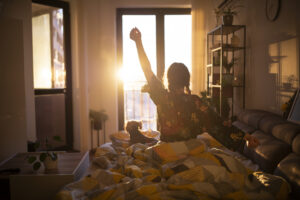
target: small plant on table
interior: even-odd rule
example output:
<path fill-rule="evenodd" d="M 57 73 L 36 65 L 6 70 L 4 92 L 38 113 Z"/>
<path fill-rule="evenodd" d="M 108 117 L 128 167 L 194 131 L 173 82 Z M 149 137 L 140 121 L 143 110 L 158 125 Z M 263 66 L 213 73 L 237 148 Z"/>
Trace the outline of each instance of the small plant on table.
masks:
<path fill-rule="evenodd" d="M 50 145 L 47 137 L 46 136 L 45 143 L 46 151 L 41 153 L 38 155 L 31 155 L 27 157 L 28 164 L 29 163 L 33 165 L 33 170 L 35 171 L 39 170 L 43 162 L 46 170 L 50 170 L 55 169 L 57 168 L 57 164 L 58 156 L 56 152 L 50 151 L 51 147 L 51 145 Z M 61 142 L 62 140 L 60 136 L 53 136 L 53 138 L 51 138 L 55 141 Z M 35 149 L 38 149 L 40 146 L 41 144 L 38 140 L 35 144 Z"/>

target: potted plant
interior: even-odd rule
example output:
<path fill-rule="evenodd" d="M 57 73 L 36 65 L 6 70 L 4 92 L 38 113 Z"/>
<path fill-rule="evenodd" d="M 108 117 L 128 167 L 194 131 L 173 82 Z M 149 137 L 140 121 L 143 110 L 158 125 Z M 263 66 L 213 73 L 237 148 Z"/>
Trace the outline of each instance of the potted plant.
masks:
<path fill-rule="evenodd" d="M 229 63 L 226 56 L 223 56 L 223 65 L 225 69 L 225 73 L 228 74 L 232 73 L 231 72 L 231 70 L 234 65 L 238 60 L 238 58 L 232 58 L 230 62 Z"/>
<path fill-rule="evenodd" d="M 232 2 L 231 2 L 227 4 L 221 8 L 217 8 L 214 10 L 216 15 L 217 21 L 218 23 L 218 20 L 221 16 L 222 18 L 223 25 L 228 26 L 229 26 L 233 24 L 233 17 L 238 14 L 237 9 L 241 7 L 242 7 L 242 5 L 238 3 L 242 0 L 237 0 Z"/>
<path fill-rule="evenodd" d="M 295 81 L 297 81 L 297 79 L 295 75 L 289 75 L 287 78 L 287 82 L 283 82 L 283 88 L 287 89 L 291 89 L 293 86 Z"/>
<path fill-rule="evenodd" d="M 231 8 L 225 8 L 222 12 L 222 19 L 223 25 L 228 26 L 232 25 L 233 23 L 233 16 L 237 15 L 237 12 L 232 10 Z"/>
<path fill-rule="evenodd" d="M 104 134 L 103 139 L 104 137 L 104 144 L 105 142 L 106 137 L 105 134 L 105 127 L 103 127 L 103 123 L 108 119 L 108 115 L 106 114 L 105 110 L 101 109 L 103 110 L 98 111 L 92 110 L 90 110 L 90 114 L 88 115 L 90 116 L 92 129 L 93 129 L 97 131 L 97 144 L 99 147 L 99 138 L 100 140 L 99 131 L 103 129 Z M 93 133 L 91 136 L 91 144 L 93 148 Z"/>
<path fill-rule="evenodd" d="M 94 126 L 93 128 L 98 131 L 102 129 L 102 123 L 108 119 L 108 115 L 106 114 L 105 110 L 96 111 L 94 110 L 90 110 L 90 115 L 89 113 L 90 119 L 92 119 L 94 122 Z"/>
<path fill-rule="evenodd" d="M 51 147 L 50 143 L 49 145 L 48 137 L 46 137 L 45 142 L 46 151 L 36 155 L 31 155 L 27 157 L 27 161 L 31 164 L 33 165 L 33 170 L 35 171 L 39 170 L 42 164 L 44 165 L 46 171 L 49 171 L 57 169 L 58 157 L 57 153 L 52 151 L 50 151 Z M 60 136 L 53 136 L 52 140 L 53 139 L 55 141 L 61 142 L 62 140 Z M 35 145 L 35 149 L 37 149 L 40 147 L 41 143 L 38 141 L 36 141 L 34 147 Z"/>

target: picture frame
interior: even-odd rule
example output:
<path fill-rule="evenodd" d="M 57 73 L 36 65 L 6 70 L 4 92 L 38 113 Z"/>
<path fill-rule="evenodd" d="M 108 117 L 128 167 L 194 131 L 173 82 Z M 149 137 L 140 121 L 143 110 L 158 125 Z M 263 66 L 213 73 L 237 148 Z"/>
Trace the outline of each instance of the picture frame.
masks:
<path fill-rule="evenodd" d="M 287 120 L 294 123 L 300 124 L 300 89 L 297 89 L 296 95 L 294 100 L 290 111 L 288 116 Z"/>

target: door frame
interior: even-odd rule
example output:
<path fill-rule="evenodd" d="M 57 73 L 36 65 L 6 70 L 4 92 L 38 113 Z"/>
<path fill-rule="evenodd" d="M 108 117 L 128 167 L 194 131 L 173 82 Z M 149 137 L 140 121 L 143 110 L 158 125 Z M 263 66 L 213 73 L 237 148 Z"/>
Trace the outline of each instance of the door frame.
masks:
<path fill-rule="evenodd" d="M 66 124 L 66 143 L 67 149 L 73 149 L 73 112 L 72 89 L 72 74 L 71 51 L 71 43 L 70 20 L 70 9 L 69 2 L 58 0 L 32 0 L 32 3 L 35 3 L 55 7 L 63 9 L 64 34 L 64 47 L 65 59 L 66 81 L 66 88 L 58 89 L 34 89 L 35 96 L 36 95 L 59 94 L 65 94 L 65 102 Z"/>
<path fill-rule="evenodd" d="M 117 30 L 117 66 L 121 67 L 123 63 L 123 48 L 122 27 L 123 23 L 122 22 L 122 15 L 156 15 L 156 44 L 157 72 L 157 77 L 162 80 L 165 69 L 165 54 L 164 49 L 165 51 L 164 42 L 164 15 L 170 15 L 191 14 L 191 8 L 117 8 L 116 28 Z M 124 130 L 124 98 L 123 83 L 119 79 L 118 84 L 118 130 Z"/>

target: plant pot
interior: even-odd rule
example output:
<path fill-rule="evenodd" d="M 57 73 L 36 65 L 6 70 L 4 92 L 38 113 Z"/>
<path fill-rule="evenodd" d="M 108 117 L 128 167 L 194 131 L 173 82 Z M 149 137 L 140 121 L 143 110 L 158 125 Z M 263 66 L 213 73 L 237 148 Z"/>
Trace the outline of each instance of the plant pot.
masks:
<path fill-rule="evenodd" d="M 233 21 L 233 15 L 223 15 L 222 17 L 223 25 L 229 26 L 232 25 Z"/>
<path fill-rule="evenodd" d="M 100 131 L 98 130 L 102 130 L 102 121 L 100 120 L 94 120 L 94 128 L 93 126 L 94 129 Z"/>
<path fill-rule="evenodd" d="M 53 159 L 49 156 L 47 156 L 44 161 L 43 164 L 44 162 L 45 169 L 46 171 L 50 171 L 57 170 L 58 162 L 58 158 L 55 160 L 51 160 Z"/>

